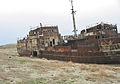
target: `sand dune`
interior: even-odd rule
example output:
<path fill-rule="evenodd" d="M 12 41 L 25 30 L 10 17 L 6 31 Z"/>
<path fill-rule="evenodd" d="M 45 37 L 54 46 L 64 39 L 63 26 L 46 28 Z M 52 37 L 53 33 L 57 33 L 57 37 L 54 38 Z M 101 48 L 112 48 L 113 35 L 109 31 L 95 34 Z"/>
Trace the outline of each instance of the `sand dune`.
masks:
<path fill-rule="evenodd" d="M 17 43 L 16 45 L 16 43 L 11 43 L 9 44 L 8 44 L 0 46 L 0 49 L 5 49 L 16 48 Z"/>

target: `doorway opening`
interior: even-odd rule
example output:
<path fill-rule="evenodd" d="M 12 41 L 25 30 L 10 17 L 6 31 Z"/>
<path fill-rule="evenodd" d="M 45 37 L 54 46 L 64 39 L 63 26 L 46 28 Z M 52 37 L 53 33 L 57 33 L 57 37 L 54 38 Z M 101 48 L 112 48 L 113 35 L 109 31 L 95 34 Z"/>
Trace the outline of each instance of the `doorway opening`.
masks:
<path fill-rule="evenodd" d="M 33 51 L 33 57 L 37 57 L 37 51 Z"/>

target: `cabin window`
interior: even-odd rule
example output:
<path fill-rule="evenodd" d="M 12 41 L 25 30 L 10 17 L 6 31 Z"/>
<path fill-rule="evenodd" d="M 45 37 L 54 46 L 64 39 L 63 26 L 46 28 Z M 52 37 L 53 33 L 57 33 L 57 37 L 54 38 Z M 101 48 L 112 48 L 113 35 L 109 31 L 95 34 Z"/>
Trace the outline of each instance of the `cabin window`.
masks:
<path fill-rule="evenodd" d="M 28 41 L 31 43 L 32 43 L 32 40 Z"/>
<path fill-rule="evenodd" d="M 51 30 L 48 30 L 48 32 L 51 32 Z"/>
<path fill-rule="evenodd" d="M 102 38 L 105 38 L 105 36 L 102 36 Z"/>
<path fill-rule="evenodd" d="M 87 40 L 88 40 L 88 38 L 84 39 Z"/>
<path fill-rule="evenodd" d="M 54 30 L 51 31 L 54 32 Z"/>
<path fill-rule="evenodd" d="M 104 30 L 105 29 L 109 30 L 111 28 L 108 26 L 104 26 Z"/>
<path fill-rule="evenodd" d="M 44 42 L 41 44 L 44 45 Z"/>
<path fill-rule="evenodd" d="M 38 34 L 40 34 L 39 30 L 37 33 Z"/>
<path fill-rule="evenodd" d="M 94 37 L 97 39 L 98 39 L 101 37 L 99 36 Z"/>
<path fill-rule="evenodd" d="M 87 45 L 86 43 L 86 47 L 92 47 L 96 44 L 92 43 L 88 43 Z"/>
<path fill-rule="evenodd" d="M 97 35 L 95 38 L 97 39 Z"/>
<path fill-rule="evenodd" d="M 101 26 L 99 25 L 98 24 L 97 29 L 101 29 Z"/>
<path fill-rule="evenodd" d="M 112 31 L 116 31 L 116 29 L 112 29 Z"/>
<path fill-rule="evenodd" d="M 52 48 L 52 41 L 50 41 L 50 45 Z"/>
<path fill-rule="evenodd" d="M 53 32 L 57 32 L 56 28 L 55 30 L 54 28 Z"/>
<path fill-rule="evenodd" d="M 53 43 L 55 46 L 55 39 L 53 39 Z"/>

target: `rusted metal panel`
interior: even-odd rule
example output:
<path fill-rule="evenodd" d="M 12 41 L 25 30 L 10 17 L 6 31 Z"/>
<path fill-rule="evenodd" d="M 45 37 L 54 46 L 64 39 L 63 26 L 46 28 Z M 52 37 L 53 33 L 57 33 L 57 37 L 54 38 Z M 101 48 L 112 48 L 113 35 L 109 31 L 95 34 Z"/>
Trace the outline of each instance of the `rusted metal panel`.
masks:
<path fill-rule="evenodd" d="M 56 52 L 67 52 L 71 51 L 71 47 L 69 46 L 56 46 L 55 48 Z"/>

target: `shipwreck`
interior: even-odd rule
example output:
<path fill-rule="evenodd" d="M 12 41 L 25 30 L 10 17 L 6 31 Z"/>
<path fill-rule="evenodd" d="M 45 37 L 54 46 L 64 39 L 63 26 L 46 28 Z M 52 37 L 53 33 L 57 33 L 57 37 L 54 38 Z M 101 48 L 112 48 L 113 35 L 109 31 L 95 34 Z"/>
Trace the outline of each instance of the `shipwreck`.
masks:
<path fill-rule="evenodd" d="M 75 12 L 73 8 L 73 1 L 71 0 L 72 9 L 73 23 L 74 31 L 74 35 L 62 36 L 61 35 L 59 32 L 58 26 L 41 26 L 35 29 L 29 31 L 29 36 L 28 34 L 26 38 L 21 39 L 17 41 L 17 50 L 20 56 L 26 56 L 30 57 L 31 53 L 33 57 L 44 58 L 55 60 L 68 61 L 76 62 L 81 63 L 118 63 L 116 64 L 120 63 L 120 33 L 118 33 L 117 26 L 118 25 L 107 24 L 102 22 L 94 26 L 83 30 L 78 34 L 76 32 L 75 18 L 74 15 Z"/>

